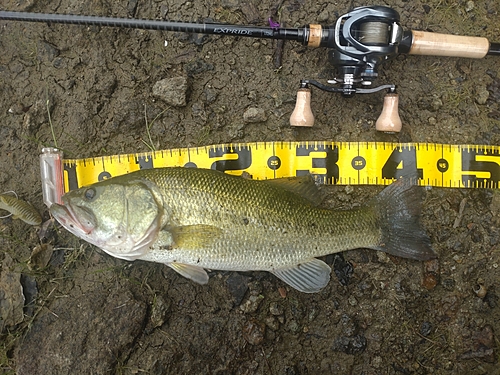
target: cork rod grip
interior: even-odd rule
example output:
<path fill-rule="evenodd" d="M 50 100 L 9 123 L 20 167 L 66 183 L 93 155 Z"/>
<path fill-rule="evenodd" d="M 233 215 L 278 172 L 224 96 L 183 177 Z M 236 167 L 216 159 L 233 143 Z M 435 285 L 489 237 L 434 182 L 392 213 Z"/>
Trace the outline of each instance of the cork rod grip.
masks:
<path fill-rule="evenodd" d="M 478 58 L 482 58 L 486 56 L 490 47 L 490 43 L 486 38 L 480 37 L 459 36 L 455 35 L 418 31 L 412 31 L 413 39 L 409 53 L 417 55 L 444 56 L 455 57 Z"/>

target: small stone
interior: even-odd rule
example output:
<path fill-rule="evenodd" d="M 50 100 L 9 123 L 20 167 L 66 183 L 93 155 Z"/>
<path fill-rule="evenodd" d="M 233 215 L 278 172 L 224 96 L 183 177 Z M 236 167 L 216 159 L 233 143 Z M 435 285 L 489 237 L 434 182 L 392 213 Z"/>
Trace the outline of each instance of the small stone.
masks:
<path fill-rule="evenodd" d="M 20 280 L 21 274 L 15 270 L 15 265 L 13 260 L 9 254 L 5 252 L 3 259 L 0 264 L 0 333 L 7 327 L 12 327 L 23 321 L 24 317 L 23 309 L 25 300 L 22 287 Z"/>
<path fill-rule="evenodd" d="M 428 290 L 434 289 L 439 282 L 439 262 L 437 259 L 434 259 L 423 262 L 423 280 L 422 285 Z"/>
<path fill-rule="evenodd" d="M 255 101 L 257 98 L 257 92 L 254 90 L 253 90 L 249 92 L 247 96 L 249 100 Z"/>
<path fill-rule="evenodd" d="M 434 98 L 434 99 L 431 104 L 431 106 L 434 111 L 438 111 L 443 105 L 443 103 L 441 99 L 439 98 Z"/>
<path fill-rule="evenodd" d="M 166 314 L 170 308 L 171 302 L 166 300 L 160 295 L 156 295 L 152 306 L 150 319 L 152 324 L 154 328 L 161 327 L 165 323 L 166 319 Z"/>
<path fill-rule="evenodd" d="M 352 337 L 343 336 L 335 339 L 332 349 L 335 351 L 343 352 L 350 355 L 355 354 L 359 354 L 365 351 L 367 344 L 366 336 L 361 335 L 356 335 Z"/>
<path fill-rule="evenodd" d="M 244 112 L 243 117 L 244 122 L 249 123 L 254 123 L 263 122 L 267 120 L 267 117 L 264 110 L 262 108 L 250 107 Z"/>
<path fill-rule="evenodd" d="M 187 102 L 188 85 L 188 81 L 186 77 L 175 77 L 173 78 L 167 78 L 156 82 L 153 87 L 153 95 L 158 98 L 164 101 L 168 104 L 175 107 L 179 107 L 186 106 Z"/>
<path fill-rule="evenodd" d="M 475 8 L 475 4 L 474 1 L 471 0 L 467 2 L 465 9 L 466 12 L 470 12 L 471 11 Z"/>
<path fill-rule="evenodd" d="M 38 41 L 37 48 L 37 56 L 39 61 L 46 61 L 51 62 L 60 54 L 60 50 L 52 44 L 45 41 Z"/>
<path fill-rule="evenodd" d="M 480 359 L 484 361 L 489 363 L 493 363 L 496 359 L 495 350 L 495 339 L 493 330 L 490 325 L 486 325 L 481 331 L 474 332 L 472 335 L 472 348 L 464 353 L 459 357 L 462 359 Z"/>
<path fill-rule="evenodd" d="M 282 315 L 284 312 L 284 310 L 282 306 L 276 302 L 271 302 L 269 309 L 271 314 L 275 316 Z"/>
<path fill-rule="evenodd" d="M 34 247 L 29 260 L 28 265 L 31 270 L 39 270 L 45 268 L 48 264 L 51 258 L 53 251 L 53 247 L 49 244 L 40 244 Z"/>
<path fill-rule="evenodd" d="M 486 104 L 490 94 L 486 87 L 479 87 L 476 91 L 476 96 L 475 100 L 477 104 L 483 105 Z"/>
<path fill-rule="evenodd" d="M 339 282 L 343 286 L 347 286 L 354 272 L 353 264 L 347 261 L 346 261 L 341 253 L 337 253 L 339 254 L 334 254 L 334 258 L 333 265 L 334 272 Z"/>
<path fill-rule="evenodd" d="M 267 317 L 265 322 L 267 327 L 274 331 L 278 330 L 279 328 L 280 323 L 279 322 L 274 316 L 269 316 L 271 317 Z"/>
<path fill-rule="evenodd" d="M 243 327 L 242 332 L 243 337 L 249 344 L 253 345 L 257 345 L 261 344 L 264 340 L 265 332 L 265 325 L 259 322 L 254 319 L 250 319 Z"/>
<path fill-rule="evenodd" d="M 236 305 L 240 305 L 248 289 L 248 284 L 251 278 L 247 276 L 242 275 L 236 272 L 232 272 L 226 281 L 226 284 L 233 298 Z"/>
<path fill-rule="evenodd" d="M 431 323 L 427 321 L 423 321 L 420 327 L 420 334 L 425 337 L 429 335 L 432 331 L 433 327 Z"/>
<path fill-rule="evenodd" d="M 327 9 L 324 9 L 317 17 L 317 22 L 322 23 L 327 23 L 325 22 L 329 21 L 329 17 L 330 17 L 329 13 Z"/>
<path fill-rule="evenodd" d="M 264 299 L 264 295 L 250 295 L 248 299 L 240 306 L 240 309 L 245 313 L 255 313 Z"/>
<path fill-rule="evenodd" d="M 293 333 L 298 333 L 300 329 L 300 327 L 296 320 L 293 319 L 289 321 L 287 325 L 288 330 Z"/>

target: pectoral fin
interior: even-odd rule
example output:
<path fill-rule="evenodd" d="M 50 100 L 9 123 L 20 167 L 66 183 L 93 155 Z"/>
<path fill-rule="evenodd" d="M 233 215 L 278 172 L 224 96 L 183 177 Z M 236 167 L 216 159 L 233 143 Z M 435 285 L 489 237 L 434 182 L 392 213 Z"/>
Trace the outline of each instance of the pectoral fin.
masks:
<path fill-rule="evenodd" d="M 324 262 L 318 259 L 314 258 L 312 259 L 292 267 L 283 268 L 272 271 L 273 274 L 289 285 L 298 290 L 305 293 L 313 293 L 318 292 L 328 284 L 330 277 L 331 268 Z"/>
<path fill-rule="evenodd" d="M 168 263 L 167 265 L 183 276 L 199 284 L 203 285 L 208 283 L 209 277 L 205 270 L 200 267 L 191 265 L 178 263 Z"/>

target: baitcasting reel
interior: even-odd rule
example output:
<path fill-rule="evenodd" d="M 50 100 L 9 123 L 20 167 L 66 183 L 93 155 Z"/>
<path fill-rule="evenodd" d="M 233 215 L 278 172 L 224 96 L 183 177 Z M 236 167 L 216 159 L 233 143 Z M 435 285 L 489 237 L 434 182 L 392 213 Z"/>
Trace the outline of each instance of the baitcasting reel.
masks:
<path fill-rule="evenodd" d="M 355 94 L 364 94 L 387 90 L 382 113 L 376 123 L 376 129 L 385 132 L 400 132 L 401 122 L 398 112 L 398 96 L 395 85 L 391 84 L 371 87 L 377 76 L 378 65 L 400 53 L 475 58 L 482 58 L 488 55 L 500 55 L 500 43 L 491 43 L 485 38 L 450 35 L 419 31 L 403 30 L 398 13 L 391 8 L 383 6 L 366 6 L 357 8 L 340 17 L 333 26 L 324 27 L 316 24 L 310 24 L 298 29 L 283 28 L 271 21 L 271 27 L 246 26 L 211 23 L 199 24 L 195 23 L 87 16 L 0 11 L 0 20 L 9 20 L 106 26 L 236 36 L 288 40 L 294 40 L 310 47 L 329 47 L 329 60 L 337 70 L 337 76 L 326 85 L 314 80 L 305 79 L 301 81 L 297 96 L 296 106 L 290 118 L 290 125 L 295 126 L 313 126 L 314 120 L 310 105 L 311 95 L 310 86 L 351 97 Z"/>
<path fill-rule="evenodd" d="M 328 42 L 318 44 L 329 48 L 329 60 L 337 69 L 337 77 L 328 81 L 329 85 L 325 85 L 313 80 L 302 80 L 297 95 L 296 107 L 290 118 L 290 124 L 294 126 L 313 126 L 314 116 L 310 107 L 311 94 L 310 89 L 311 85 L 325 91 L 339 93 L 346 97 L 350 97 L 357 93 L 364 94 L 387 90 L 382 112 L 376 123 L 376 130 L 391 133 L 400 132 L 402 124 L 398 111 L 398 95 L 394 84 L 372 87 L 373 82 L 378 77 L 378 65 L 400 53 L 441 56 L 481 58 L 487 55 L 500 55 L 500 44 L 489 42 L 486 38 L 458 36 L 408 30 L 404 31 L 399 22 L 399 14 L 391 8 L 383 6 L 369 6 L 356 8 L 338 19 L 334 29 L 321 30 L 323 34 L 329 35 Z"/>

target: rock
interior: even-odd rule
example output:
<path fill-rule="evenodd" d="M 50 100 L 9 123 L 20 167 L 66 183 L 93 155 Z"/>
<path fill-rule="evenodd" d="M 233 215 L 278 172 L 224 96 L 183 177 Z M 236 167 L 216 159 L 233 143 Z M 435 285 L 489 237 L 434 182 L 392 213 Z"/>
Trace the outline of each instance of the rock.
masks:
<path fill-rule="evenodd" d="M 171 300 L 166 300 L 160 295 L 156 295 L 151 309 L 151 314 L 150 319 L 153 327 L 155 328 L 160 327 L 164 324 L 166 320 L 166 316 L 170 308 L 171 304 Z"/>
<path fill-rule="evenodd" d="M 38 244 L 33 250 L 28 263 L 29 268 L 33 270 L 39 270 L 45 268 L 48 264 L 50 260 L 53 253 L 53 249 L 52 245 L 48 244 Z"/>
<path fill-rule="evenodd" d="M 433 324 L 427 321 L 423 321 L 420 327 L 420 334 L 425 337 L 429 336 L 431 333 L 433 329 Z"/>
<path fill-rule="evenodd" d="M 245 123 L 254 123 L 263 122 L 267 120 L 267 117 L 264 110 L 261 108 L 250 107 L 245 111 L 243 115 L 243 119 Z"/>
<path fill-rule="evenodd" d="M 46 42 L 47 41 L 40 40 L 37 44 L 37 57 L 40 62 L 45 61 L 52 62 L 60 53 L 59 49 L 50 43 Z"/>
<path fill-rule="evenodd" d="M 231 294 L 236 305 L 240 305 L 248 289 L 248 284 L 251 278 L 247 276 L 240 274 L 236 272 L 232 272 L 225 282 Z"/>
<path fill-rule="evenodd" d="M 495 339 L 493 330 L 490 325 L 486 325 L 481 331 L 474 332 L 472 335 L 472 348 L 464 353 L 459 357 L 462 359 L 473 359 L 475 360 L 480 359 L 486 362 L 492 363 L 495 362 L 496 357 L 494 347 L 495 349 Z"/>
<path fill-rule="evenodd" d="M 186 106 L 187 102 L 188 88 L 188 81 L 186 77 L 175 77 L 173 78 L 167 78 L 156 82 L 153 87 L 153 95 L 158 98 L 162 100 L 168 104 L 175 107 L 181 107 Z"/>
<path fill-rule="evenodd" d="M 264 340 L 265 330 L 265 324 L 259 322 L 254 319 L 250 319 L 243 327 L 242 332 L 243 337 L 249 344 L 253 345 L 257 345 L 261 344 Z"/>
<path fill-rule="evenodd" d="M 337 253 L 339 254 L 334 254 L 334 258 L 333 263 L 334 272 L 337 278 L 342 286 L 347 286 L 354 271 L 353 265 L 350 262 L 346 261 L 341 253 Z"/>
<path fill-rule="evenodd" d="M 245 313 L 252 313 L 256 312 L 264 298 L 264 296 L 262 295 L 250 295 L 248 299 L 240 306 L 240 309 Z"/>
<path fill-rule="evenodd" d="M 476 103 L 482 105 L 486 104 L 487 101 L 489 97 L 489 91 L 485 88 L 487 87 L 478 87 L 476 91 L 476 95 L 475 99 Z"/>
<path fill-rule="evenodd" d="M 284 312 L 284 310 L 282 306 L 277 302 L 271 302 L 270 306 L 269 307 L 270 313 L 275 316 L 278 316 L 283 314 Z"/>
<path fill-rule="evenodd" d="M 332 349 L 335 351 L 343 352 L 347 354 L 358 354 L 362 353 L 366 349 L 367 343 L 366 338 L 362 335 L 356 335 L 352 337 L 348 337 L 344 336 L 335 339 Z"/>
<path fill-rule="evenodd" d="M 118 287 L 111 291 L 105 290 L 102 286 L 98 286 L 93 290 L 89 290 L 84 294 L 67 298 L 56 298 L 41 312 L 33 323 L 25 338 L 16 351 L 17 375 L 62 374 L 102 374 L 107 373 L 114 368 L 118 359 L 128 357 L 132 345 L 142 333 L 146 318 L 147 308 L 146 304 L 136 299 L 128 289 Z"/>
<path fill-rule="evenodd" d="M 7 327 L 12 327 L 23 321 L 24 313 L 23 315 L 24 300 L 25 302 L 22 286 L 20 280 L 21 274 L 14 271 L 14 263 L 11 256 L 6 252 L 1 263 L 0 276 L 0 333 Z"/>

